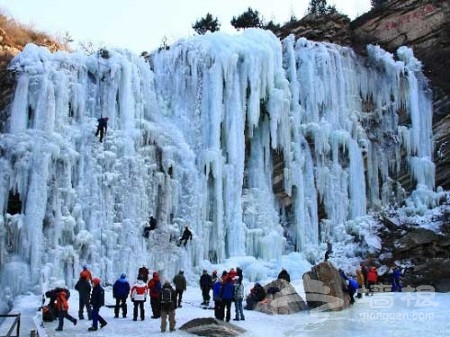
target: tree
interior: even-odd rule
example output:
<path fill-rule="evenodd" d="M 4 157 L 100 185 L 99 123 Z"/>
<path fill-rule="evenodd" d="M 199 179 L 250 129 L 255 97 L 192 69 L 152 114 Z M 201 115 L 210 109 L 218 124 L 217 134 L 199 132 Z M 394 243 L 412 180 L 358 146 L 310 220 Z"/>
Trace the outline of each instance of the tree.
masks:
<path fill-rule="evenodd" d="M 274 20 L 272 20 L 265 24 L 263 24 L 262 28 L 268 30 L 272 31 L 274 34 L 279 28 L 280 30 L 280 24 L 277 24 L 272 21 Z"/>
<path fill-rule="evenodd" d="M 327 0 L 310 0 L 309 6 L 308 9 L 308 13 L 321 16 L 322 15 L 326 15 L 336 11 L 335 6 L 333 6 L 327 5 Z"/>
<path fill-rule="evenodd" d="M 213 19 L 213 15 L 208 12 L 205 17 L 198 20 L 192 25 L 192 28 L 200 35 L 204 35 L 207 31 L 214 32 L 219 31 L 221 26 L 219 22 L 217 17 Z"/>
<path fill-rule="evenodd" d="M 371 0 L 371 4 L 373 8 L 379 7 L 383 5 L 389 1 L 387 0 Z"/>
<path fill-rule="evenodd" d="M 237 17 L 233 17 L 230 23 L 233 27 L 237 29 L 244 28 L 256 27 L 259 28 L 264 26 L 263 21 L 263 20 L 260 16 L 259 12 L 256 10 L 255 11 L 251 8 L 249 6 L 248 10 Z"/>

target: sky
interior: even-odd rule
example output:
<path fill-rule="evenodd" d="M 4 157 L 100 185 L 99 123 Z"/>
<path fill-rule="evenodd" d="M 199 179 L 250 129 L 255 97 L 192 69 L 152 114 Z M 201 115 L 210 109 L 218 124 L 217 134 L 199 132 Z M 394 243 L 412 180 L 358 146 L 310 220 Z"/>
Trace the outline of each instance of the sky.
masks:
<path fill-rule="evenodd" d="M 143 51 L 150 51 L 159 47 L 165 37 L 169 45 L 181 38 L 193 35 L 192 24 L 209 13 L 218 18 L 221 25 L 221 30 L 227 32 L 233 32 L 234 28 L 229 23 L 234 16 L 238 16 L 246 11 L 248 7 L 258 11 L 266 21 L 272 20 L 276 23 L 284 23 L 288 21 L 292 14 L 299 18 L 303 17 L 307 10 L 309 0 L 226 0 L 163 0 L 64 0 L 0 0 L 0 9 L 21 22 L 56 36 L 63 36 L 67 31 L 75 40 L 72 47 L 77 48 L 79 42 L 91 42 L 97 46 L 109 46 L 127 48 L 139 54 Z M 329 5 L 335 5 L 339 11 L 346 14 L 352 19 L 370 10 L 370 0 L 328 0 Z"/>

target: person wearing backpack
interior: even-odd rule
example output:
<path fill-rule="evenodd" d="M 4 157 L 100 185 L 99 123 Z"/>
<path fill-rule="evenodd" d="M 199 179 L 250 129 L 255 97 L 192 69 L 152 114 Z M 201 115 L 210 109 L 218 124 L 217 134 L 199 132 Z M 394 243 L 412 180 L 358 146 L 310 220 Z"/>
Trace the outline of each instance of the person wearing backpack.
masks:
<path fill-rule="evenodd" d="M 170 280 L 166 280 L 163 285 L 161 289 L 160 311 L 161 317 L 161 332 L 165 332 L 167 325 L 167 316 L 169 319 L 169 328 L 170 332 L 175 331 L 175 323 L 176 325 L 175 316 L 175 311 L 177 306 L 176 303 L 176 292 L 170 284 Z"/>
<path fill-rule="evenodd" d="M 57 293 L 56 302 L 56 306 L 58 310 L 58 319 L 59 323 L 57 329 L 56 327 L 56 331 L 63 331 L 64 318 L 65 318 L 69 320 L 75 325 L 77 324 L 77 320 L 68 313 L 69 306 L 67 298 L 67 294 L 63 289 Z"/>
<path fill-rule="evenodd" d="M 181 308 L 182 297 L 183 293 L 186 289 L 186 278 L 185 278 L 183 269 L 181 269 L 177 275 L 173 278 L 173 282 L 175 286 L 177 299 L 176 297 L 175 302 L 178 303 L 178 307 Z"/>
<path fill-rule="evenodd" d="M 158 272 L 153 272 L 153 276 L 151 280 L 148 282 L 148 286 L 150 298 L 150 302 L 153 314 L 151 318 L 155 319 L 160 318 L 160 304 L 161 284 Z"/>
<path fill-rule="evenodd" d="M 130 296 L 132 301 L 134 305 L 133 314 L 133 321 L 137 321 L 138 313 L 138 308 L 140 312 L 140 316 L 141 320 L 145 320 L 145 315 L 144 302 L 146 301 L 146 297 L 148 288 L 146 284 L 143 280 L 142 275 L 137 276 L 137 282 L 132 286 Z"/>

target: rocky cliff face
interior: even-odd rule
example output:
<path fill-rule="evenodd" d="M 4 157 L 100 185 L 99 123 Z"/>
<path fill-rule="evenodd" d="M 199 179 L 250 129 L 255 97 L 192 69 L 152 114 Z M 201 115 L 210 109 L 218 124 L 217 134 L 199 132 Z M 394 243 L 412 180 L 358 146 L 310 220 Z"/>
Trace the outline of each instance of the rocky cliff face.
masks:
<path fill-rule="evenodd" d="M 0 14 L 0 98 L 0 132 L 3 130 L 4 124 L 7 118 L 6 113 L 8 104 L 10 103 L 14 88 L 14 79 L 12 74 L 6 68 L 14 56 L 21 52 L 27 43 L 33 43 L 46 47 L 51 51 L 66 49 L 54 39 L 43 33 L 36 32 L 26 27 L 21 25 L 13 20 Z"/>
<path fill-rule="evenodd" d="M 363 15 L 351 23 L 352 43 L 355 49 L 361 51 L 364 46 L 370 43 L 379 45 L 389 51 L 394 52 L 398 47 L 405 45 L 412 48 L 417 58 L 423 62 L 425 74 L 430 81 L 434 96 L 433 132 L 435 140 L 436 186 L 443 186 L 446 190 L 450 188 L 450 135 L 448 131 L 450 126 L 450 83 L 448 79 L 450 75 L 450 3 L 445 0 L 394 0 L 379 8 Z"/>

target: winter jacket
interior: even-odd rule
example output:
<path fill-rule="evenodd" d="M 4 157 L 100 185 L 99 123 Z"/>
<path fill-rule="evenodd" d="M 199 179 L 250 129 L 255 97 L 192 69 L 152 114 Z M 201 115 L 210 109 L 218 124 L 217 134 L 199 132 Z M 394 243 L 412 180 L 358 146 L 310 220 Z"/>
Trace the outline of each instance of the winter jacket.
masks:
<path fill-rule="evenodd" d="M 281 273 L 279 273 L 277 278 L 279 279 L 283 279 L 290 283 L 290 276 L 288 272 L 284 269 L 279 272 Z"/>
<path fill-rule="evenodd" d="M 130 292 L 130 285 L 126 278 L 122 277 L 121 277 L 114 283 L 113 288 L 113 297 L 117 299 L 121 299 L 125 300 L 128 296 Z"/>
<path fill-rule="evenodd" d="M 355 293 L 358 288 L 358 284 L 355 279 L 349 278 L 348 282 L 349 282 L 348 286 L 350 294 L 351 293 Z"/>
<path fill-rule="evenodd" d="M 234 287 L 233 280 L 230 278 L 228 278 L 226 282 L 222 287 L 221 292 L 221 299 L 226 300 L 232 300 L 234 296 Z"/>
<path fill-rule="evenodd" d="M 222 297 L 221 299 L 222 280 L 221 279 L 217 279 L 213 286 L 213 300 L 216 301 L 221 301 Z"/>
<path fill-rule="evenodd" d="M 241 283 L 242 283 L 243 277 L 243 272 L 241 268 L 239 267 L 237 267 L 236 270 L 236 276 L 235 281 Z"/>
<path fill-rule="evenodd" d="M 89 281 L 92 281 L 92 276 L 91 272 L 87 269 L 83 269 L 80 273 L 80 278 L 83 278 Z"/>
<path fill-rule="evenodd" d="M 234 286 L 234 299 L 236 300 L 240 300 L 244 299 L 244 285 L 241 283 L 236 282 Z"/>
<path fill-rule="evenodd" d="M 158 273 L 156 272 L 153 273 L 153 278 L 149 281 L 148 285 L 149 293 L 152 298 L 159 298 L 160 294 L 161 286 L 161 284 Z"/>
<path fill-rule="evenodd" d="M 147 282 L 148 281 L 149 271 L 144 265 L 143 267 L 139 268 L 138 271 L 138 275 L 141 275 L 143 280 L 145 281 L 143 282 Z"/>
<path fill-rule="evenodd" d="M 104 290 L 101 286 L 100 284 L 94 286 L 92 291 L 91 298 L 90 302 L 94 310 L 99 310 L 104 304 Z"/>
<path fill-rule="evenodd" d="M 130 297 L 132 301 L 146 301 L 146 296 L 148 288 L 144 281 L 139 279 L 132 287 L 131 290 Z"/>
<path fill-rule="evenodd" d="M 373 267 L 368 271 L 368 275 L 367 278 L 368 282 L 376 283 L 378 278 L 377 272 L 375 267 Z"/>
<path fill-rule="evenodd" d="M 176 290 L 180 290 L 185 291 L 186 289 L 186 279 L 184 275 L 180 272 L 173 278 L 173 282 L 175 286 Z"/>
<path fill-rule="evenodd" d="M 69 307 L 69 305 L 66 296 L 66 292 L 63 290 L 57 293 L 56 302 L 56 308 L 59 310 L 63 310 L 68 311 Z"/>
<path fill-rule="evenodd" d="M 83 299 L 83 302 L 88 303 L 89 301 L 91 290 L 91 286 L 90 282 L 86 279 L 84 278 L 80 278 L 75 285 L 75 289 L 79 292 L 79 297 Z"/>
<path fill-rule="evenodd" d="M 176 293 L 172 286 L 169 284 L 164 284 L 161 289 L 169 288 L 171 290 L 172 294 L 171 296 L 173 300 L 171 302 L 167 303 L 165 303 L 161 302 L 161 310 L 164 311 L 168 312 L 176 310 L 177 304 L 175 300 L 176 298 Z"/>
<path fill-rule="evenodd" d="M 234 268 L 232 268 L 228 273 L 228 277 L 231 278 L 231 279 L 234 283 L 235 279 L 235 278 L 237 274 Z"/>
<path fill-rule="evenodd" d="M 266 296 L 266 292 L 264 288 L 258 283 L 256 283 L 254 287 L 251 290 L 251 291 L 250 295 L 254 298 L 256 302 L 262 301 Z"/>
<path fill-rule="evenodd" d="M 199 281 L 200 287 L 202 289 L 206 289 L 208 290 L 212 288 L 212 280 L 211 276 L 207 273 L 203 273 L 205 274 L 202 274 Z"/>
<path fill-rule="evenodd" d="M 109 119 L 110 118 L 105 117 L 103 118 L 99 118 L 98 121 L 98 127 L 102 127 L 105 128 L 105 132 L 107 128 L 107 123 Z"/>
<path fill-rule="evenodd" d="M 357 278 L 357 282 L 359 286 L 359 287 L 363 287 L 365 284 L 365 280 L 364 275 L 363 275 L 361 270 L 357 269 L 359 270 L 356 270 Z"/>

